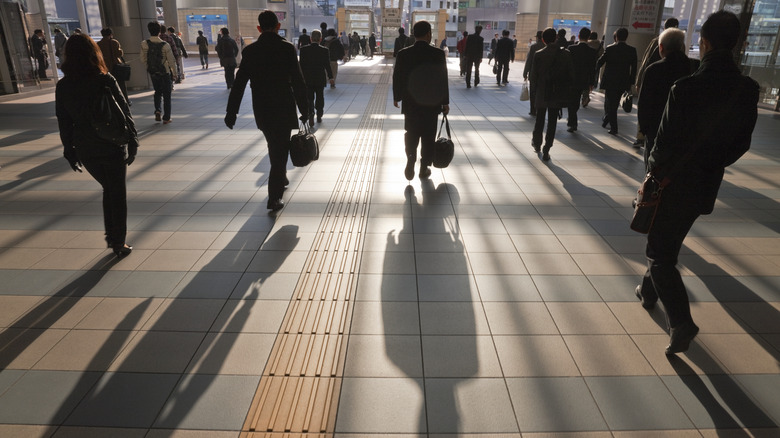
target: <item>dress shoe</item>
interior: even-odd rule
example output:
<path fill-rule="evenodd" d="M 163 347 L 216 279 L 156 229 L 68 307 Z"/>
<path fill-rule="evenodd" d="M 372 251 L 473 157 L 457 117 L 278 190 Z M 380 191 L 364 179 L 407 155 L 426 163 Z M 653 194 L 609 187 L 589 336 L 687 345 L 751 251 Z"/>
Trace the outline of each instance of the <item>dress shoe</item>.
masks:
<path fill-rule="evenodd" d="M 415 162 L 413 161 L 408 161 L 405 169 L 404 174 L 407 180 L 411 181 L 413 179 L 414 175 L 414 166 Z"/>
<path fill-rule="evenodd" d="M 692 322 L 687 322 L 671 329 L 670 343 L 665 350 L 665 355 L 670 355 L 687 351 L 691 342 L 699 332 L 699 327 Z"/>
<path fill-rule="evenodd" d="M 278 211 L 282 209 L 283 208 L 285 204 L 284 203 L 281 199 L 270 199 L 267 203 L 267 209 L 274 211 Z"/>
<path fill-rule="evenodd" d="M 535 153 L 537 153 L 537 154 L 541 152 L 540 146 L 537 145 L 532 142 L 531 145 Z"/>
<path fill-rule="evenodd" d="M 471 87 L 471 85 L 467 83 L 466 86 L 467 89 L 470 89 Z"/>
<path fill-rule="evenodd" d="M 316 122 L 319 124 L 320 123 L 322 123 L 322 118 L 321 116 L 317 116 Z"/>
<path fill-rule="evenodd" d="M 609 123 L 609 121 L 605 119 L 602 119 L 602 128 L 606 128 Z"/>
<path fill-rule="evenodd" d="M 165 121 L 164 119 L 163 124 L 169 124 L 173 121 L 170 119 L 166 120 Z"/>
<path fill-rule="evenodd" d="M 309 116 L 309 118 L 308 122 L 310 127 L 313 127 L 314 125 L 314 116 L 313 114 Z"/>
<path fill-rule="evenodd" d="M 609 129 L 608 134 L 615 136 L 619 135 L 617 130 L 610 130 Z"/>
<path fill-rule="evenodd" d="M 550 156 L 548 151 L 544 151 L 542 156 L 542 160 L 546 162 L 549 161 L 550 161 Z"/>
<path fill-rule="evenodd" d="M 647 310 L 653 309 L 658 299 L 657 295 L 653 299 L 644 297 L 641 293 L 641 289 L 642 289 L 641 285 L 637 285 L 635 290 L 635 294 L 640 301 L 643 308 Z"/>
<path fill-rule="evenodd" d="M 569 127 L 567 130 L 567 132 L 572 133 L 577 131 L 577 128 L 575 127 Z"/>
<path fill-rule="evenodd" d="M 155 111 L 154 115 L 155 117 L 155 121 L 159 121 L 158 122 L 162 120 L 161 113 L 160 111 Z"/>
<path fill-rule="evenodd" d="M 111 245 L 113 251 L 118 258 L 123 258 L 130 254 L 132 251 L 133 247 L 123 243 L 124 244 L 117 244 Z"/>
<path fill-rule="evenodd" d="M 429 167 L 425 166 L 421 166 L 419 174 L 420 179 L 426 179 L 430 177 L 431 173 L 431 171 Z"/>

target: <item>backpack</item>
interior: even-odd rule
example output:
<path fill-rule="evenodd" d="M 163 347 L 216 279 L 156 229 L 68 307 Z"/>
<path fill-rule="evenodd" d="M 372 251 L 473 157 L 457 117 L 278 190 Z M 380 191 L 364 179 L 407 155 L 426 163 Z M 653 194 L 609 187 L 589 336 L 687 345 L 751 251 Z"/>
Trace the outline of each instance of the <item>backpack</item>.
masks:
<path fill-rule="evenodd" d="M 147 38 L 147 71 L 152 75 L 163 75 L 168 73 L 163 62 L 163 47 L 166 42 L 157 43 L 153 43 Z"/>
<path fill-rule="evenodd" d="M 566 49 L 556 49 L 556 53 L 553 62 L 546 73 L 544 101 L 549 108 L 561 108 L 568 107 L 572 100 L 573 80 L 564 67 L 563 62 L 560 56 L 560 52 Z"/>
<path fill-rule="evenodd" d="M 128 143 L 131 137 L 130 130 L 127 123 L 125 113 L 116 100 L 108 84 L 102 83 L 89 102 L 86 115 L 95 134 L 98 138 L 117 145 L 123 145 Z"/>

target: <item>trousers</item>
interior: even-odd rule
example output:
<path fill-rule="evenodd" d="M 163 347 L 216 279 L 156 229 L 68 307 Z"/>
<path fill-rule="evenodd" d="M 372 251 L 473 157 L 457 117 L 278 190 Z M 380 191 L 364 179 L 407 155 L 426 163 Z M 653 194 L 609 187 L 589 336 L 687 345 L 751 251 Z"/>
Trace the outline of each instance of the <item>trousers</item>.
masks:
<path fill-rule="evenodd" d="M 271 167 L 268 182 L 268 192 L 269 200 L 274 200 L 281 199 L 283 194 L 286 178 L 286 169 L 288 160 L 290 143 L 291 132 L 290 128 L 269 127 L 262 130 L 267 142 Z"/>
<path fill-rule="evenodd" d="M 481 63 L 481 58 L 473 58 L 467 57 L 466 60 L 466 78 L 465 78 L 467 85 L 471 85 L 472 70 L 472 66 L 474 73 L 474 83 L 475 85 L 479 84 L 480 80 L 479 75 L 479 67 Z"/>
<path fill-rule="evenodd" d="M 79 155 L 79 159 L 88 172 L 103 188 L 102 202 L 106 240 L 110 244 L 121 244 L 125 243 L 127 228 L 126 176 L 127 169 L 123 156 L 92 158 Z"/>
<path fill-rule="evenodd" d="M 619 89 L 605 89 L 604 113 L 605 112 L 603 121 L 608 122 L 612 131 L 618 131 L 617 115 L 619 104 L 623 91 Z"/>
<path fill-rule="evenodd" d="M 542 145 L 542 131 L 544 130 L 545 116 L 547 116 L 547 129 L 544 144 L 544 151 L 547 152 L 551 147 L 554 141 L 559 109 L 557 108 L 550 108 L 536 107 L 536 118 L 532 138 L 533 146 L 538 147 Z"/>
<path fill-rule="evenodd" d="M 318 117 L 322 117 L 324 109 L 324 86 L 307 86 L 307 96 L 309 103 L 310 114 L 313 114 L 315 110 Z"/>
<path fill-rule="evenodd" d="M 499 61 L 501 60 L 496 59 L 496 63 L 498 67 L 498 70 L 496 75 L 496 79 L 498 83 L 508 83 L 509 65 L 509 60 L 503 61 Z"/>
<path fill-rule="evenodd" d="M 151 77 L 154 90 L 154 99 L 153 97 L 155 112 L 163 112 L 162 120 L 170 120 L 171 116 L 171 103 L 172 83 L 170 75 L 166 74 L 158 75 L 154 73 Z M 162 101 L 162 109 L 161 106 L 161 99 Z"/>
<path fill-rule="evenodd" d="M 418 144 L 421 146 L 420 155 L 421 166 L 430 166 L 433 161 L 433 156 L 438 118 L 438 113 L 430 111 L 428 112 L 412 112 L 405 114 L 405 118 L 404 127 L 406 132 L 404 137 L 407 160 L 412 162 L 416 161 Z"/>

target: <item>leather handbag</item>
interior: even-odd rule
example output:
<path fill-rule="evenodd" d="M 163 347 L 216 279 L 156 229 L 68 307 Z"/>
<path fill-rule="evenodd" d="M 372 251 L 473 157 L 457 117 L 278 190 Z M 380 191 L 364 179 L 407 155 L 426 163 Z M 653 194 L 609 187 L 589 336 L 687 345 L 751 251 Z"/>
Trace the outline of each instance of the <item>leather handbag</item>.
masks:
<path fill-rule="evenodd" d="M 115 64 L 112 69 L 111 74 L 119 81 L 129 81 L 131 76 L 131 68 L 130 64 L 125 63 L 122 58 L 122 63 Z"/>
<path fill-rule="evenodd" d="M 454 156 L 454 144 L 451 139 L 451 133 L 449 123 L 446 115 L 443 115 L 443 118 L 440 127 L 437 140 L 434 145 L 433 162 L 433 166 L 437 168 L 447 168 Z M 442 127 L 446 126 L 446 137 L 442 137 Z"/>
<path fill-rule="evenodd" d="M 633 101 L 633 93 L 632 95 L 630 91 L 625 91 L 622 95 L 620 99 L 620 105 L 622 108 L 626 113 L 630 113 L 632 111 Z"/>
<path fill-rule="evenodd" d="M 667 177 L 660 181 L 651 173 L 647 173 L 646 177 L 637 192 L 637 196 L 634 202 L 634 212 L 630 224 L 630 228 L 635 231 L 646 235 L 651 229 L 659 206 L 661 201 L 661 195 L 665 187 L 669 184 L 670 180 Z"/>
<path fill-rule="evenodd" d="M 299 132 L 293 135 L 290 140 L 290 157 L 294 166 L 299 167 L 304 167 L 308 165 L 319 158 L 319 151 L 318 142 L 314 134 L 310 131 L 308 126 L 305 123 L 300 125 Z"/>

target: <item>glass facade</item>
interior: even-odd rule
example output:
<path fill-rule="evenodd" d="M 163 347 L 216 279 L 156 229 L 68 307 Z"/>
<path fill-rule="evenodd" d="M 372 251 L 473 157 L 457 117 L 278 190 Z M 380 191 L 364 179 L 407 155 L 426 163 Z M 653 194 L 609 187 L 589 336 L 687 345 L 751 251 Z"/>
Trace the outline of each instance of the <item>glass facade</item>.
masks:
<path fill-rule="evenodd" d="M 780 0 L 756 0 L 754 4 L 751 19 L 742 53 L 743 72 L 758 81 L 761 87 L 761 103 L 777 106 L 780 83 L 778 76 L 778 50 L 780 46 Z"/>

